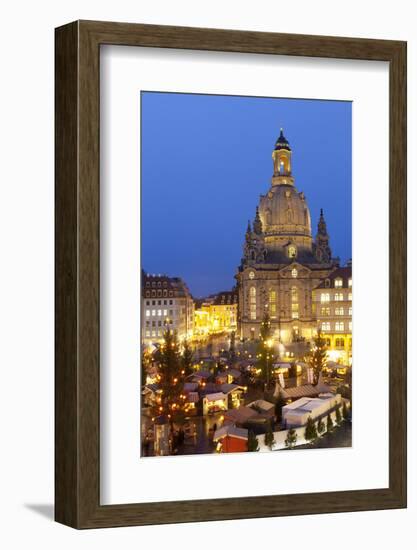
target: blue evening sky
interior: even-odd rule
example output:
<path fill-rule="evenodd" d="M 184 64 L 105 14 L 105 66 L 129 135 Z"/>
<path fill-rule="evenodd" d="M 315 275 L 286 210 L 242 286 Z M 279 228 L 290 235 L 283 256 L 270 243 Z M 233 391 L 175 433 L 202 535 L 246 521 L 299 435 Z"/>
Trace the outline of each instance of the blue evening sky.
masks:
<path fill-rule="evenodd" d="M 281 127 L 293 150 L 292 167 L 297 189 L 305 193 L 312 217 L 312 230 L 315 237 L 320 207 L 324 209 L 333 255 L 340 256 L 343 263 L 351 257 L 351 102 L 142 92 L 141 97 L 141 125 L 142 267 L 146 272 L 183 277 L 194 297 L 200 297 L 231 288 L 235 283 L 234 275 L 241 258 L 247 221 L 253 219 L 260 195 L 268 192 L 272 171 L 272 151 Z"/>

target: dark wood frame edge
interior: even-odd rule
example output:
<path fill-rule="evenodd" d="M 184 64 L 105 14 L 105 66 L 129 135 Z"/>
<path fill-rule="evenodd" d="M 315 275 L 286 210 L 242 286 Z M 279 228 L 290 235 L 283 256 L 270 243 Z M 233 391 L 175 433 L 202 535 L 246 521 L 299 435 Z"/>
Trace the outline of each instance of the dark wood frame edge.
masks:
<path fill-rule="evenodd" d="M 406 507 L 406 100 L 406 42 L 396 41 L 283 34 L 87 21 L 77 21 L 56 29 L 55 42 L 56 47 L 55 64 L 56 157 L 55 166 L 56 235 L 55 426 L 55 521 L 77 528 L 90 528 L 266 517 L 383 509 Z M 99 251 L 99 52 L 101 44 L 113 44 L 188 49 L 387 61 L 390 65 L 390 314 L 390 359 L 389 488 L 321 493 L 104 506 L 99 503 Z"/>

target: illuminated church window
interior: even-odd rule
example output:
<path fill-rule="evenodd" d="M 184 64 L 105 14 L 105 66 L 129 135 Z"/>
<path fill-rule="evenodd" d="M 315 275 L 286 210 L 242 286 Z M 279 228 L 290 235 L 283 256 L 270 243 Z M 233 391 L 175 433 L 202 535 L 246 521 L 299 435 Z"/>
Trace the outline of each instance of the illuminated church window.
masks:
<path fill-rule="evenodd" d="M 250 317 L 252 320 L 256 319 L 256 289 L 255 287 L 251 287 L 250 290 Z"/>
<path fill-rule="evenodd" d="M 299 318 L 299 312 L 298 295 L 298 291 L 297 287 L 292 287 L 291 290 L 291 316 L 294 320 Z"/>
<path fill-rule="evenodd" d="M 276 316 L 276 291 L 272 289 L 270 289 L 269 292 L 269 308 L 271 316 L 271 317 L 275 318 Z"/>

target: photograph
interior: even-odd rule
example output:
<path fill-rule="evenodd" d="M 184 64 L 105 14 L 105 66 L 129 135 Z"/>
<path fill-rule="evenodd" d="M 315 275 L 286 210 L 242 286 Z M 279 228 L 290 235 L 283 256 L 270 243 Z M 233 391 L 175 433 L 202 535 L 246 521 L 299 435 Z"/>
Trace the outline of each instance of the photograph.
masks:
<path fill-rule="evenodd" d="M 346 101 L 141 91 L 139 100 L 141 117 L 140 134 L 141 259 L 140 352 L 141 457 L 279 451 L 352 446 L 352 102 Z"/>

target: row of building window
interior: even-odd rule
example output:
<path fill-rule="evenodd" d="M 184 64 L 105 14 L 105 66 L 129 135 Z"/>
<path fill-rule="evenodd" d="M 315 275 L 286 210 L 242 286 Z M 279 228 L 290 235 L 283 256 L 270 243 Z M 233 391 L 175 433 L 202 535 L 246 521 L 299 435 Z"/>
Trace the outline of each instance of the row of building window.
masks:
<path fill-rule="evenodd" d="M 345 339 L 343 338 L 336 338 L 334 343 L 334 347 L 337 348 L 344 348 L 345 346 Z M 331 339 L 327 338 L 325 339 L 327 347 L 331 347 Z M 348 341 L 349 348 L 353 347 L 352 346 L 352 341 L 351 337 Z"/>
<path fill-rule="evenodd" d="M 146 325 L 147 327 L 151 326 L 153 327 L 158 326 L 160 327 L 165 326 L 169 324 L 171 325 L 173 324 L 173 320 L 172 319 L 168 320 L 164 320 L 163 324 L 161 320 L 157 321 L 155 321 L 149 322 L 151 321 L 146 321 Z"/>
<path fill-rule="evenodd" d="M 164 332 L 163 330 L 155 330 L 149 331 L 151 330 L 146 330 L 145 333 L 145 337 L 149 338 L 152 337 L 162 337 Z"/>
<path fill-rule="evenodd" d="M 169 295 L 170 296 L 174 296 L 174 295 L 173 291 L 169 291 L 169 292 L 165 290 L 164 291 L 160 290 L 156 291 L 154 290 L 150 291 L 148 289 L 145 293 L 146 297 L 148 297 L 153 296 L 151 297 L 159 296 L 157 297 L 163 296 L 165 297 Z"/>
<path fill-rule="evenodd" d="M 146 305 L 148 306 L 153 305 L 151 306 L 160 305 L 171 305 L 175 304 L 175 301 L 171 299 L 169 300 L 151 300 L 153 301 L 148 300 L 146 301 Z"/>
<path fill-rule="evenodd" d="M 345 331 L 345 329 L 347 329 L 352 332 L 352 322 L 350 321 L 346 323 L 342 321 L 336 321 L 334 325 L 334 331 L 340 331 L 338 332 Z M 321 325 L 321 330 L 324 331 L 328 331 L 326 332 L 332 331 L 332 323 L 328 322 L 322 322 Z"/>
<path fill-rule="evenodd" d="M 166 309 L 161 310 L 161 309 L 156 310 L 152 309 L 154 310 L 147 310 L 145 311 L 145 315 L 146 317 L 155 316 L 162 316 L 166 317 L 168 314 L 168 310 Z M 169 310 L 169 314 L 170 316 L 174 316 L 174 314 L 173 310 Z"/>
<path fill-rule="evenodd" d="M 343 279 L 341 278 L 336 278 L 334 281 L 334 287 L 337 288 L 343 288 Z M 330 279 L 326 279 L 325 281 L 325 285 L 326 287 L 330 287 L 331 284 Z M 348 287 L 351 288 L 352 286 L 352 280 L 353 279 L 349 278 L 348 283 Z"/>
<path fill-rule="evenodd" d="M 345 308 L 343 307 L 336 307 L 334 310 L 334 314 L 337 316 L 342 316 L 347 315 L 351 316 L 352 314 L 352 307 Z M 321 306 L 320 311 L 321 316 L 330 316 L 332 311 L 330 307 L 322 307 Z"/>
<path fill-rule="evenodd" d="M 347 300 L 348 301 L 352 301 L 352 293 L 348 293 L 347 295 L 343 293 L 335 293 L 333 297 L 334 302 L 335 301 L 343 301 Z M 330 302 L 332 296 L 328 293 L 321 293 L 320 297 L 320 301 L 323 303 Z"/>
<path fill-rule="evenodd" d="M 160 281 L 150 283 L 149 281 L 147 282 L 146 283 L 146 287 L 148 287 L 152 286 L 152 288 L 158 287 L 159 289 L 162 285 L 165 289 L 167 287 L 167 283 L 165 280 L 162 284 Z"/>

